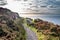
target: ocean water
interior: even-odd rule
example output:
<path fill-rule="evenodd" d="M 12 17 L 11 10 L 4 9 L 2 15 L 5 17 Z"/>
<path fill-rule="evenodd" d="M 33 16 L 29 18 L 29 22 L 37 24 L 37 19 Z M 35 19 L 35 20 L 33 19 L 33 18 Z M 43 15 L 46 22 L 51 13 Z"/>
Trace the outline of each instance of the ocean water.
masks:
<path fill-rule="evenodd" d="M 52 23 L 60 25 L 60 14 L 47 14 L 49 13 L 45 14 L 39 14 L 41 13 L 37 14 L 38 13 L 34 14 L 36 13 L 30 14 L 32 13 L 28 14 L 23 13 L 25 14 L 20 14 L 20 16 L 25 17 L 36 19 L 38 18 L 41 19 L 45 21 L 52 22 Z"/>

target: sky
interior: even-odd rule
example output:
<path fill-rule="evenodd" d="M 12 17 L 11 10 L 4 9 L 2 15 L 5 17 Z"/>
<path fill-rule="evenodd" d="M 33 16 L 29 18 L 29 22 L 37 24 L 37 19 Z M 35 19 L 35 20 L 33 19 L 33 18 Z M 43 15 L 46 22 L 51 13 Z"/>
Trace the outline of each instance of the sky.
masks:
<path fill-rule="evenodd" d="M 56 24 L 60 24 L 60 0 L 2 0 L 6 3 L 8 4 L 2 5 L 1 4 L 1 0 L 0 1 L 0 7 L 7 8 L 15 12 L 19 13 L 20 16 L 25 17 L 35 18 L 39 18 L 44 20 L 52 22 Z"/>
<path fill-rule="evenodd" d="M 20 13 L 48 13 L 52 14 L 50 13 L 55 14 L 60 14 L 60 0 L 6 0 L 8 4 L 4 6 L 3 7 L 11 9 L 13 11 Z"/>

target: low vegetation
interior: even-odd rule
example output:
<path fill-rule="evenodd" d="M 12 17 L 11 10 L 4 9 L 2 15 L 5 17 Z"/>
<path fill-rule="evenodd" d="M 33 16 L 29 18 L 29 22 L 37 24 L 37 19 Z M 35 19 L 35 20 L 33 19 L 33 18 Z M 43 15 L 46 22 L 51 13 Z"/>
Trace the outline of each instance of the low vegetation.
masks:
<path fill-rule="evenodd" d="M 22 21 L 21 23 L 22 20 L 21 17 L 19 17 L 17 13 L 13 12 L 8 9 L 4 8 L 0 8 L 0 40 L 26 40 L 26 36 L 24 28 L 22 25 Z"/>
<path fill-rule="evenodd" d="M 0 40 L 26 40 L 26 33 L 22 24 L 24 24 L 30 28 L 31 30 L 35 32 L 38 38 L 38 40 L 60 40 L 60 25 L 56 25 L 53 23 L 46 21 L 40 20 L 42 19 L 37 19 L 25 18 L 19 17 L 18 13 L 14 12 L 13 12 L 10 10 L 5 8 L 1 8 L 0 6 Z"/>
<path fill-rule="evenodd" d="M 32 20 L 34 19 L 30 20 L 30 17 L 28 20 L 26 17 L 25 21 L 26 19 L 26 25 L 30 27 L 29 28 L 37 34 L 38 38 L 38 40 L 60 40 L 60 26 L 58 25 L 54 25 L 56 24 L 46 21 L 44 21 L 40 19 L 36 19 Z"/>

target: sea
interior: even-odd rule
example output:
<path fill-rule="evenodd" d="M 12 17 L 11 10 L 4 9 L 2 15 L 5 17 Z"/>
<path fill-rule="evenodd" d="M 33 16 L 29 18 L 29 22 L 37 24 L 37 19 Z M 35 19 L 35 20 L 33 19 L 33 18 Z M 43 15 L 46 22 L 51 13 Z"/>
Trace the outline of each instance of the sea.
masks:
<path fill-rule="evenodd" d="M 19 14 L 23 17 L 25 17 L 35 19 L 39 19 L 37 18 L 44 20 L 45 21 L 52 22 L 52 23 L 60 25 L 60 14 Z"/>

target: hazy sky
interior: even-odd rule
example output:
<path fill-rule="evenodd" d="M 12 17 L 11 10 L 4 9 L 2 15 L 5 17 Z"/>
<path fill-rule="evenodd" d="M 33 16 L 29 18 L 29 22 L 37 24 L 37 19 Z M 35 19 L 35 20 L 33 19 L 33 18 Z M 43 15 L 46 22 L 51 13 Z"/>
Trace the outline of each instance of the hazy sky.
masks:
<path fill-rule="evenodd" d="M 7 2 L 8 4 L 2 7 L 5 7 L 11 9 L 13 11 L 15 11 L 21 13 L 56 13 L 54 14 L 58 13 L 59 15 L 60 11 L 60 0 L 7 0 Z"/>
<path fill-rule="evenodd" d="M 6 0 L 8 4 L 4 5 L 5 6 L 0 5 L 0 7 L 2 7 L 7 8 L 15 12 L 18 12 L 20 15 L 20 16 L 25 17 L 40 18 L 44 20 L 46 20 L 52 22 L 56 24 L 60 24 L 60 0 Z M 41 14 L 34 14 L 34 13 L 43 13 L 43 15 Z M 26 14 L 24 14 L 20 14 L 20 13 L 27 13 Z M 27 14 L 28 13 L 31 13 L 29 14 Z M 31 12 L 32 13 L 33 13 L 32 15 Z M 49 15 L 49 13 L 50 13 L 50 14 Z"/>

